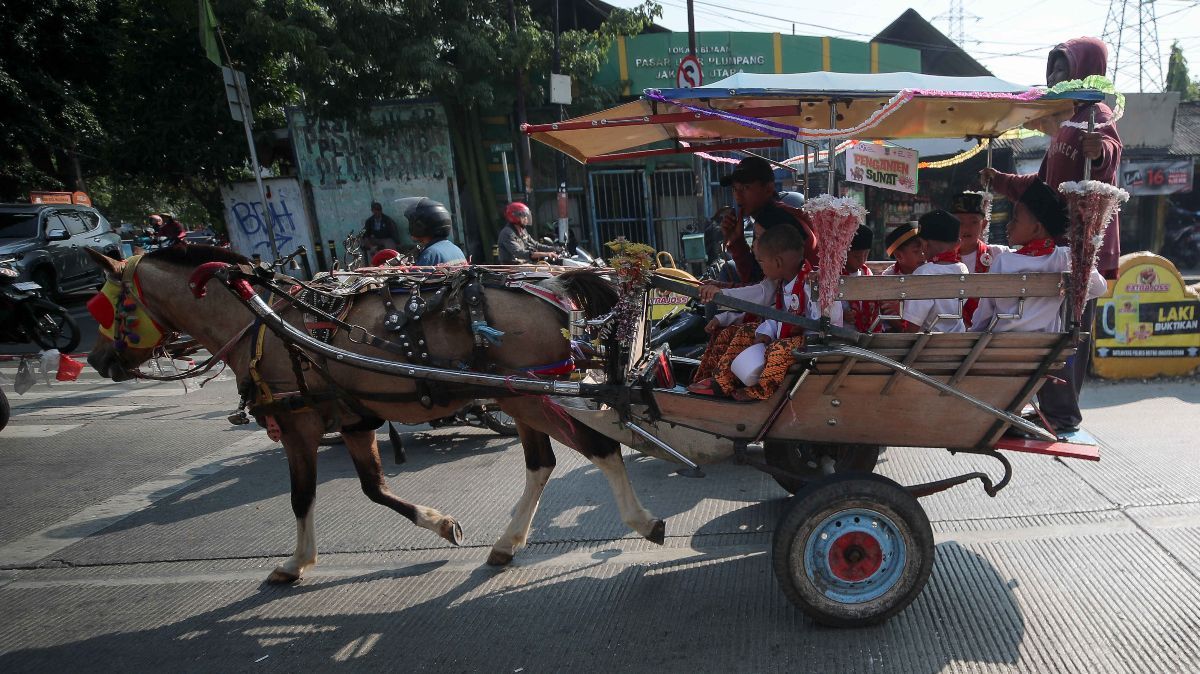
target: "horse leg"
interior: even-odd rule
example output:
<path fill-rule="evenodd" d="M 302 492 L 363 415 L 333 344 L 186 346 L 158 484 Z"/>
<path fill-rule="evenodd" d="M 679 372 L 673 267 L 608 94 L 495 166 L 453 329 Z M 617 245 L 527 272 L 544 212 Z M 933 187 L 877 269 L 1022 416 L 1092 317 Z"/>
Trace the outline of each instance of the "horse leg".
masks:
<path fill-rule="evenodd" d="M 399 498 L 390 491 L 384 478 L 375 430 L 348 431 L 342 430 L 342 437 L 349 451 L 359 477 L 362 490 L 371 501 L 389 507 L 422 528 L 429 529 L 453 544 L 460 545 L 463 539 L 462 529 L 455 519 L 429 507 L 413 504 Z"/>
<path fill-rule="evenodd" d="M 317 554 L 313 515 L 316 487 L 317 447 L 323 431 L 319 415 L 313 414 L 299 414 L 279 417 L 282 442 L 288 462 L 291 485 L 291 503 L 297 524 L 297 541 L 294 554 L 268 576 L 267 583 L 294 583 L 310 568 L 316 564 Z"/>
<path fill-rule="evenodd" d="M 487 564 L 494 566 L 502 566 L 510 563 L 516 551 L 525 546 L 529 535 L 531 524 L 539 505 L 541 496 L 555 466 L 556 462 L 549 436 L 519 421 L 517 427 L 524 451 L 526 466 L 526 481 L 525 488 L 513 512 L 512 520 L 504 533 L 493 547 L 487 559 Z"/>
<path fill-rule="evenodd" d="M 657 544 L 663 544 L 665 539 L 665 521 L 654 517 L 642 506 L 632 486 L 623 461 L 619 443 L 609 451 L 602 454 L 587 454 L 589 460 L 600 469 L 608 480 L 622 520 L 627 525 L 648 540 Z"/>

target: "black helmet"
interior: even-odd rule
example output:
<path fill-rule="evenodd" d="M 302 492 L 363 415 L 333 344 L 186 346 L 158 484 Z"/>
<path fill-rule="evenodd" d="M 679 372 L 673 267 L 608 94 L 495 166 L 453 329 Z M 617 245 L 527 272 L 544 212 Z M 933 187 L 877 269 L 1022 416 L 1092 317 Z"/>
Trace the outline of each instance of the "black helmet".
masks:
<path fill-rule="evenodd" d="M 452 232 L 452 218 L 447 208 L 441 203 L 425 197 L 415 197 L 396 200 L 399 210 L 407 220 L 410 234 L 416 237 L 427 237 L 435 239 L 446 239 L 450 237 Z"/>

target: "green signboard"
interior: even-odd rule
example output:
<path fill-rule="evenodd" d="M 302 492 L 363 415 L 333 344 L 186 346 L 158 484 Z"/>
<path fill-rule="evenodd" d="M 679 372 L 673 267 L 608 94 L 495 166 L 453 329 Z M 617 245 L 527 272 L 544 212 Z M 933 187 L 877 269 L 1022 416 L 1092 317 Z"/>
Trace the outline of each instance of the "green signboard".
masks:
<path fill-rule="evenodd" d="M 909 71 L 920 72 L 920 53 L 916 50 L 890 45 L 824 37 L 787 35 L 775 33 L 701 32 L 696 34 L 697 56 L 702 63 L 704 83 L 710 83 L 740 72 L 763 73 L 789 73 L 825 70 L 856 73 Z M 681 59 L 689 53 L 687 33 L 652 33 L 619 39 L 610 49 L 605 62 L 596 78 L 597 83 L 615 85 L 625 81 L 629 82 L 628 95 L 637 95 L 645 88 L 674 88 L 676 80 L 676 70 Z"/>

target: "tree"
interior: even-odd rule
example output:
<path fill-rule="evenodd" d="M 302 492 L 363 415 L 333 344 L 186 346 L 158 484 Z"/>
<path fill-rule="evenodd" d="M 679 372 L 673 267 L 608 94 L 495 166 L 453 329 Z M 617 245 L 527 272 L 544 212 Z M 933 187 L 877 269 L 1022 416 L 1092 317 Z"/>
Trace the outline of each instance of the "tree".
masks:
<path fill-rule="evenodd" d="M 204 55 L 197 36 L 196 0 L 40 0 L 6 3 L 0 21 L 0 103 L 0 199 L 14 199 L 33 189 L 84 187 L 92 177 L 100 206 L 123 205 L 130 219 L 156 191 L 177 204 L 188 195 L 210 211 L 210 221 L 220 221 L 218 182 L 246 174 L 246 148 L 240 125 L 229 118 L 219 71 Z M 483 222 L 494 222 L 496 213 L 481 137 L 481 116 L 512 109 L 517 71 L 528 74 L 521 84 L 532 106 L 544 100 L 554 41 L 548 17 L 534 17 L 527 5 L 517 5 L 518 30 L 511 30 L 506 0 L 211 0 L 231 55 L 248 77 L 257 129 L 268 130 L 286 127 L 285 106 L 301 105 L 310 117 L 365 118 L 368 107 L 377 101 L 414 96 L 437 97 L 450 116 L 454 147 L 469 200 Z M 563 70 L 580 84 L 579 96 L 584 105 L 598 105 L 617 96 L 589 85 L 617 34 L 636 34 L 662 10 L 650 1 L 631 10 L 616 9 L 599 31 L 566 31 L 561 37 Z"/>
<path fill-rule="evenodd" d="M 1172 44 L 1164 91 L 1180 92 L 1183 101 L 1200 99 L 1200 90 L 1196 81 L 1192 81 L 1189 76 L 1187 61 L 1177 41 Z"/>

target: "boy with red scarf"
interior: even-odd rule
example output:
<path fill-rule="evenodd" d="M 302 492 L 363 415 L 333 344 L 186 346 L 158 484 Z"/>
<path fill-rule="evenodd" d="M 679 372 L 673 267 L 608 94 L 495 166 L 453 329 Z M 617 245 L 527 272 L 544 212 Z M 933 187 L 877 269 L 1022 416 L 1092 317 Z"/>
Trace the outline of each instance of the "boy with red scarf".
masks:
<path fill-rule="evenodd" d="M 995 256 L 991 268 L 992 273 L 1029 273 L 1070 271 L 1069 247 L 1056 245 L 1055 240 L 1064 234 L 1068 226 L 1069 218 L 1065 203 L 1046 183 L 1036 176 L 1013 177 L 1013 184 L 1008 186 L 1017 195 L 1012 218 L 1007 226 L 1008 241 L 1014 247 Z M 1061 332 L 1061 297 L 1025 298 L 1020 318 L 996 320 L 994 327 L 990 325 L 995 316 L 1017 314 L 1018 300 L 1014 298 L 984 298 L 980 301 L 971 330 L 977 332 L 990 329 L 995 332 L 1025 331 L 1030 332 Z M 1093 267 L 1088 283 L 1088 299 L 1102 295 L 1108 290 L 1103 276 Z"/>
<path fill-rule="evenodd" d="M 960 225 L 958 219 L 947 211 L 939 209 L 925 214 L 919 219 L 918 235 L 924 245 L 927 261 L 913 271 L 913 275 L 967 274 L 968 270 L 959 257 Z M 941 315 L 960 316 L 960 305 L 957 299 L 929 299 L 925 300 L 908 300 L 903 303 L 901 315 L 906 323 L 904 332 L 920 332 L 928 329 L 934 332 L 966 332 L 962 318 L 937 318 Z"/>
<path fill-rule="evenodd" d="M 818 320 L 821 315 L 818 304 L 808 293 L 807 280 L 811 270 L 804 260 L 806 237 L 797 227 L 779 226 L 765 231 L 756 243 L 755 256 L 766 278 L 775 280 L 778 284 L 774 300 L 774 308 Z M 761 323 L 755 333 L 755 343 L 746 349 L 733 360 L 731 368 L 735 376 L 746 386 L 756 385 L 766 363 L 767 345 L 774 341 L 803 335 L 803 328 L 768 319 Z M 833 325 L 842 326 L 841 302 L 834 302 L 831 308 L 831 321 Z"/>
<path fill-rule="evenodd" d="M 873 272 L 867 264 L 873 242 L 873 230 L 865 225 L 860 225 L 851 243 L 846 263 L 842 272 L 842 276 L 872 276 Z M 874 326 L 874 331 L 881 331 L 883 327 L 874 325 L 879 312 L 878 303 L 873 301 L 857 300 L 842 301 L 843 316 L 846 323 L 852 323 L 858 332 L 870 332 Z"/>
<path fill-rule="evenodd" d="M 959 251 L 961 260 L 971 273 L 987 273 L 993 261 L 998 254 L 1007 250 L 1007 246 L 986 243 L 986 224 L 983 193 L 966 191 L 954 196 L 949 211 L 960 220 L 960 240 Z M 969 330 L 972 325 L 972 318 L 979 302 L 979 298 L 969 298 L 963 306 L 963 321 Z"/>

